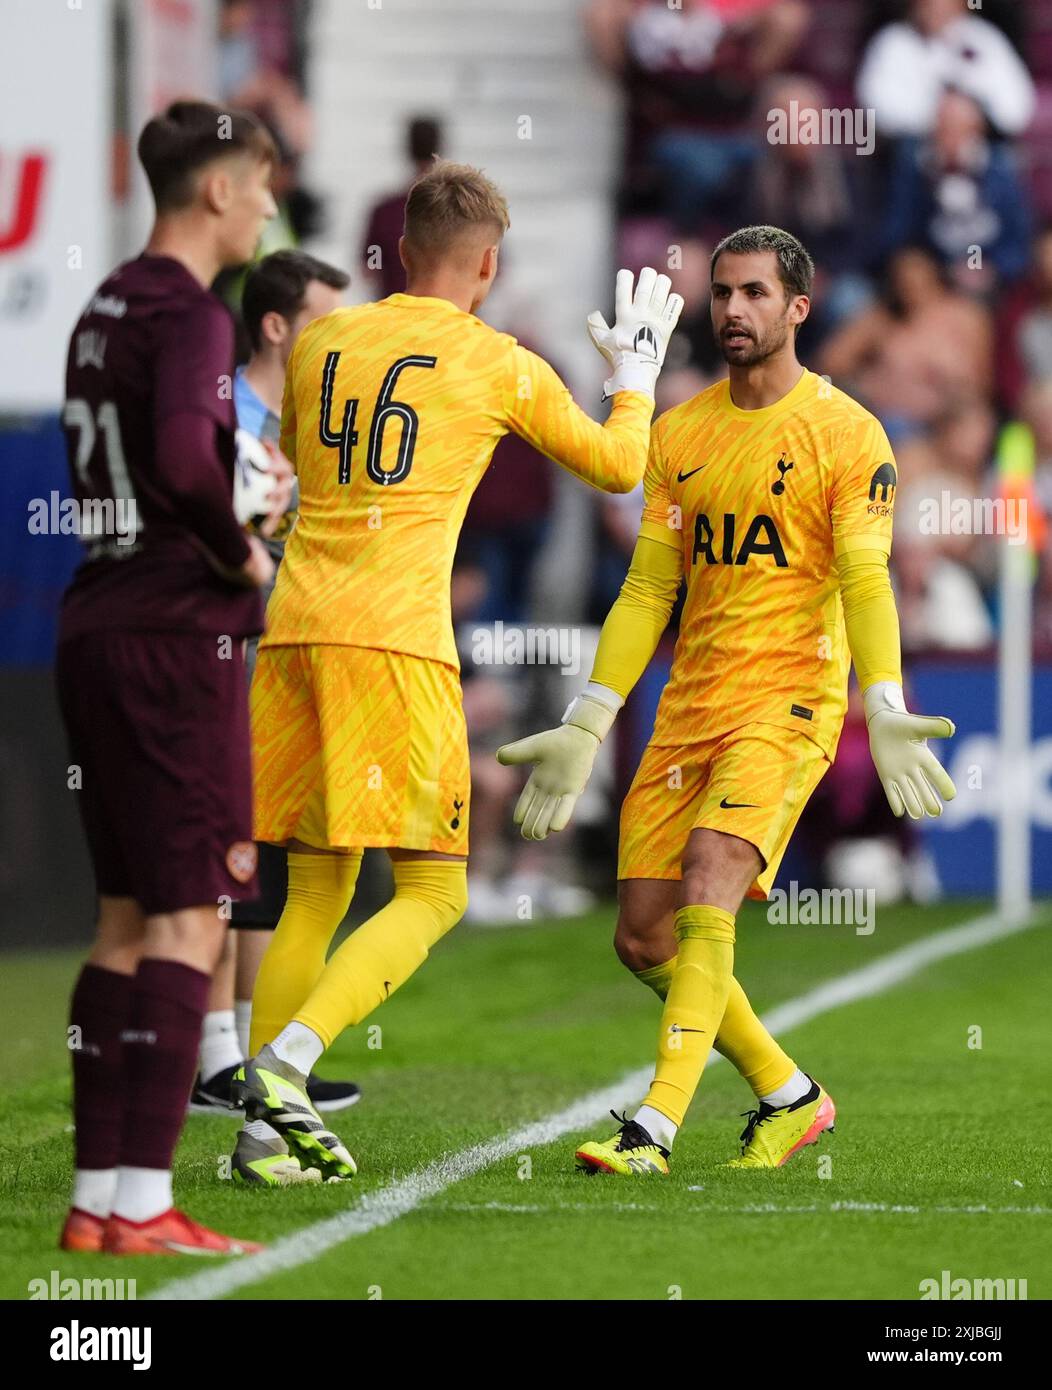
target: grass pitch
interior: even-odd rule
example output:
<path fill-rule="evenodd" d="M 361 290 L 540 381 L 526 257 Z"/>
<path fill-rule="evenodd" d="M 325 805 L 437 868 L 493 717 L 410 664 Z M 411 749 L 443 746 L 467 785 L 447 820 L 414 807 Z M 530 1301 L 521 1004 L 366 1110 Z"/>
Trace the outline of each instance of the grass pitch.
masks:
<path fill-rule="evenodd" d="M 506 1157 L 444 1187 L 402 1216 L 232 1291 L 235 1298 L 424 1299 L 758 1299 L 781 1298 L 918 1299 L 920 1280 L 942 1276 L 1027 1279 L 1030 1300 L 1052 1295 L 1052 1200 L 1044 1102 L 1050 1082 L 1047 1003 L 1052 983 L 1047 906 L 1043 925 L 929 966 L 879 996 L 836 1007 L 783 1035 L 783 1046 L 830 1090 L 838 1106 L 837 1130 L 774 1173 L 726 1171 L 752 1094 L 726 1061 L 708 1069 L 676 1147 L 669 1180 L 577 1176 L 572 1156 L 578 1140 L 613 1133 L 613 1120 Z M 273 1242 L 324 1221 L 435 1161 L 538 1120 L 651 1061 L 659 1016 L 659 1002 L 619 967 L 609 946 L 614 911 L 608 909 L 571 923 L 485 931 L 457 928 L 426 965 L 367 1025 L 344 1035 L 322 1065 L 325 1074 L 354 1077 L 365 1089 L 359 1106 L 332 1119 L 360 1163 L 355 1184 L 286 1190 L 244 1190 L 221 1179 L 237 1126 L 232 1117 L 191 1116 L 177 1157 L 176 1200 L 198 1218 L 227 1232 Z M 68 1201 L 71 1161 L 65 1007 L 80 956 L 54 953 L 4 957 L 0 1204 L 6 1239 L 0 1297 L 25 1299 L 30 1279 L 60 1276 L 135 1278 L 140 1299 L 182 1277 L 238 1264 L 181 1257 L 124 1259 L 61 1254 L 54 1245 Z M 850 927 L 773 927 L 753 904 L 739 916 L 736 972 L 760 1013 L 868 964 L 886 953 L 981 915 L 984 904 L 954 903 L 925 908 L 882 909 L 873 936 L 856 936 Z M 627 1090 L 621 1102 L 631 1108 L 642 1096 Z"/>

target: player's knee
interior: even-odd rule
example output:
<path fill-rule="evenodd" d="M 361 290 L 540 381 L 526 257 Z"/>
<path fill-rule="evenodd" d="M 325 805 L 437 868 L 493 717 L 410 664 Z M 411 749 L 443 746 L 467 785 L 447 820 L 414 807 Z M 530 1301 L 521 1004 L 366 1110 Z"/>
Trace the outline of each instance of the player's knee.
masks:
<path fill-rule="evenodd" d="M 146 920 L 138 903 L 131 898 L 117 898 L 104 895 L 100 897 L 95 942 L 91 957 L 91 962 L 121 973 L 134 973 L 144 944 Z"/>
<path fill-rule="evenodd" d="M 653 933 L 648 930 L 648 924 L 637 921 L 623 912 L 618 918 L 614 939 L 614 949 L 620 961 L 630 972 L 637 973 L 650 969 L 666 960 L 669 952 L 662 953 L 653 939 Z"/>
<path fill-rule="evenodd" d="M 434 944 L 462 919 L 467 907 L 468 896 L 465 860 L 401 860 L 393 864 L 396 897 L 411 898 L 427 906 L 427 947 Z"/>
<path fill-rule="evenodd" d="M 183 962 L 210 974 L 218 964 L 227 940 L 227 922 L 220 917 L 215 908 L 199 907 L 149 917 L 147 922 L 146 939 L 152 951 L 159 951 L 159 955 Z"/>
<path fill-rule="evenodd" d="M 96 965 L 119 974 L 134 975 L 141 960 L 143 943 L 141 940 L 133 944 L 123 944 L 115 945 L 99 938 L 95 944 L 88 958 L 88 964 Z"/>

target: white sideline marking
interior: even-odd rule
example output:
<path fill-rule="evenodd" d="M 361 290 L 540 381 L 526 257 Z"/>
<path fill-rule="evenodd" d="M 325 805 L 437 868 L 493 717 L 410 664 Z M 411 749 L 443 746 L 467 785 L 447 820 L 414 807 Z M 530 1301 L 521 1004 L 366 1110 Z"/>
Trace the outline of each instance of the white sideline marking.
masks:
<path fill-rule="evenodd" d="M 1040 1206 L 1010 1206 L 994 1207 L 984 1204 L 965 1206 L 926 1206 L 846 1201 L 792 1205 L 778 1203 L 714 1204 L 700 1201 L 695 1203 L 685 1203 L 677 1209 L 679 1214 L 707 1216 L 715 1214 L 753 1215 L 786 1214 L 878 1214 L 1013 1215 L 1040 1216 L 1052 1214 L 1052 1208 Z M 669 1206 L 653 1203 L 608 1202 L 604 1200 L 601 1204 L 554 1202 L 546 1204 L 518 1204 L 498 1201 L 480 1202 L 436 1202 L 428 1210 L 469 1214 L 491 1211 L 519 1215 L 543 1215 L 558 1211 L 594 1214 L 598 1211 L 639 1212 L 670 1215 Z"/>
<path fill-rule="evenodd" d="M 353 1206 L 277 1241 L 258 1255 L 242 1257 L 207 1271 L 173 1280 L 146 1296 L 152 1300 L 212 1300 L 314 1260 L 341 1243 L 390 1224 L 454 1184 L 503 1159 L 585 1129 L 605 1118 L 609 1110 L 626 1105 L 625 1097 L 645 1093 L 652 1077 L 652 1065 L 629 1072 L 614 1084 L 580 1098 L 556 1114 L 428 1164 L 387 1185 L 364 1194 Z M 912 943 L 772 1009 L 763 1018 L 764 1025 L 776 1036 L 839 1007 L 882 993 L 934 962 L 956 956 L 1034 926 L 1038 917 L 1003 925 L 995 915 L 986 915 Z M 707 1067 L 722 1060 L 719 1053 L 711 1054 Z"/>

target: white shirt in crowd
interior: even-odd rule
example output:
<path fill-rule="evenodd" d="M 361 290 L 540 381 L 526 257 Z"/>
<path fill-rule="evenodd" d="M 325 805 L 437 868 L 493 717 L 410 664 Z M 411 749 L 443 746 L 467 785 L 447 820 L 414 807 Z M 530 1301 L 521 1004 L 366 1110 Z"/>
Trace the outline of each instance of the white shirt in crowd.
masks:
<path fill-rule="evenodd" d="M 963 14 L 929 37 L 907 22 L 891 23 L 877 32 L 865 50 L 858 78 L 857 93 L 861 106 L 875 110 L 878 133 L 888 137 L 921 136 L 931 132 L 940 95 L 950 85 L 967 93 L 981 106 L 997 130 L 1005 136 L 1017 135 L 1028 125 L 1035 107 L 1035 85 L 1021 57 L 999 28 L 976 14 Z"/>

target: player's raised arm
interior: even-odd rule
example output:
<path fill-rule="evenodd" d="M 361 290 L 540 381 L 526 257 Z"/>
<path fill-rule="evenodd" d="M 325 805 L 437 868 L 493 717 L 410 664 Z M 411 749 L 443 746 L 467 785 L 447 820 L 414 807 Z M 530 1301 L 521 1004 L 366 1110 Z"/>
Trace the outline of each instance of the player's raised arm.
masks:
<path fill-rule="evenodd" d="M 680 532 L 669 525 L 675 514 L 667 492 L 659 439 L 653 436 L 644 483 L 645 510 L 627 578 L 603 625 L 589 684 L 567 709 L 560 727 L 518 740 L 499 749 L 496 757 L 504 764 L 533 764 L 533 770 L 515 808 L 514 818 L 526 839 L 544 839 L 550 831 L 564 830 L 587 783 L 598 749 L 626 698 L 647 667 L 666 628 L 683 575 Z"/>
<path fill-rule="evenodd" d="M 644 267 L 634 290 L 631 271 L 618 271 L 615 296 L 616 312 L 612 328 L 597 310 L 588 319 L 588 333 L 613 370 L 604 391 L 614 402 L 606 424 L 600 425 L 579 408 L 554 370 L 535 354 L 516 346 L 506 387 L 505 407 L 510 428 L 539 450 L 593 486 L 608 492 L 628 492 L 639 483 L 644 471 L 656 383 L 669 341 L 684 304 L 680 296 L 670 293 L 670 278 Z"/>
<path fill-rule="evenodd" d="M 848 642 L 863 697 L 873 761 L 895 816 L 941 816 L 943 805 L 957 794 L 951 778 L 927 746 L 927 738 L 950 738 L 956 730 L 949 718 L 916 716 L 907 712 L 902 689 L 899 624 L 888 568 L 897 473 L 886 434 L 871 416 L 846 436 L 841 452 L 843 464 L 835 480 L 831 511 L 835 554 Z"/>

